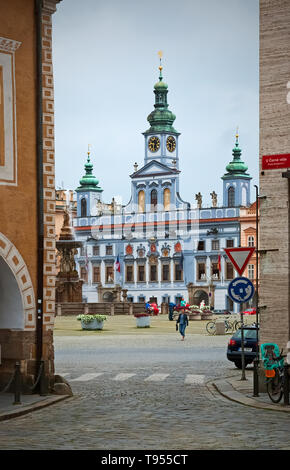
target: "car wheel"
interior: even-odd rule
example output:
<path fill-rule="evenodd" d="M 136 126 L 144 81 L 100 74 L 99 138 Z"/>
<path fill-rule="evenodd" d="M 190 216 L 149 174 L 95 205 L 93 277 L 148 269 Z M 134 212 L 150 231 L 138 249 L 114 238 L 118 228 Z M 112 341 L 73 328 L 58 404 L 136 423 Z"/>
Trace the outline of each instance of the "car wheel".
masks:
<path fill-rule="evenodd" d="M 237 360 L 235 361 L 234 362 L 235 366 L 239 369 L 242 369 L 242 361 L 241 360 Z"/>

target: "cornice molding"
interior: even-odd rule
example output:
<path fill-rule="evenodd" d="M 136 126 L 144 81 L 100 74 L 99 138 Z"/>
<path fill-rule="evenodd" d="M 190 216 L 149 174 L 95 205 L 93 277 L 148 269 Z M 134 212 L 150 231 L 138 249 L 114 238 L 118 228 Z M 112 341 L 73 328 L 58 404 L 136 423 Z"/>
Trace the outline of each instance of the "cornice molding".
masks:
<path fill-rule="evenodd" d="M 42 7 L 42 12 L 48 14 L 52 14 L 56 12 L 56 7 L 57 3 L 58 3 L 63 0 L 43 0 Z"/>
<path fill-rule="evenodd" d="M 22 43 L 21 42 L 6 38 L 2 37 L 0 37 L 0 51 L 4 51 L 8 52 L 13 53 L 19 48 Z"/>

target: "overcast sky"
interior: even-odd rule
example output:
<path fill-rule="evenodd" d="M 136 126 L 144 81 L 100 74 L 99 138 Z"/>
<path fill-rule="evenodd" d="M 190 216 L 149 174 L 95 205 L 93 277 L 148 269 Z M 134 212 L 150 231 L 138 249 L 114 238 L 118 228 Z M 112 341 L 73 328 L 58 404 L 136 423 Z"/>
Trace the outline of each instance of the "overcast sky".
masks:
<path fill-rule="evenodd" d="M 128 0 L 62 0 L 53 16 L 53 48 L 55 99 L 56 186 L 75 190 L 84 171 L 88 145 L 91 144 L 91 155 L 94 166 L 94 175 L 99 179 L 104 202 L 110 202 L 113 196 L 122 196 L 123 205 L 129 201 L 131 192 L 131 175 L 135 160 L 141 168 L 144 162 L 144 138 L 142 133 L 149 128 L 147 117 L 154 108 L 153 86 L 158 80 L 159 50 L 163 51 L 163 77 L 168 86 L 169 109 L 177 116 L 173 127 L 182 134 L 179 138 L 180 178 L 180 192 L 183 199 L 195 204 L 195 194 L 201 191 L 205 205 L 210 203 L 210 191 L 215 190 L 218 195 L 218 204 L 222 203 L 222 176 L 228 163 L 232 158 L 236 129 L 238 125 L 243 159 L 248 166 L 254 186 L 258 181 L 259 83 L 258 45 L 259 0 L 168 0 L 164 2 Z"/>

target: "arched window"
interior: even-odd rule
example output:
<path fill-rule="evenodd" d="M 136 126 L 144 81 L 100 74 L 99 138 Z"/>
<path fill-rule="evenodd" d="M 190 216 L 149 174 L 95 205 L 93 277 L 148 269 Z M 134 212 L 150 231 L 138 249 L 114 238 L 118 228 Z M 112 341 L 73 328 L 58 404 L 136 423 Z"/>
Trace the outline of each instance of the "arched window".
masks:
<path fill-rule="evenodd" d="M 247 190 L 244 186 L 242 189 L 242 205 L 245 206 L 247 205 Z"/>
<path fill-rule="evenodd" d="M 169 209 L 170 211 L 170 190 L 169 188 L 165 188 L 163 192 L 163 200 L 164 210 L 168 211 Z"/>
<path fill-rule="evenodd" d="M 234 207 L 235 205 L 235 189 L 234 187 L 230 187 L 228 190 L 228 207 Z"/>
<path fill-rule="evenodd" d="M 86 217 L 87 215 L 87 202 L 85 198 L 82 198 L 81 201 L 81 217 Z"/>
<path fill-rule="evenodd" d="M 138 212 L 145 212 L 145 193 L 142 189 L 138 194 Z"/>
<path fill-rule="evenodd" d="M 154 188 L 151 192 L 151 210 L 152 210 L 156 211 L 157 209 L 157 190 L 155 189 Z"/>

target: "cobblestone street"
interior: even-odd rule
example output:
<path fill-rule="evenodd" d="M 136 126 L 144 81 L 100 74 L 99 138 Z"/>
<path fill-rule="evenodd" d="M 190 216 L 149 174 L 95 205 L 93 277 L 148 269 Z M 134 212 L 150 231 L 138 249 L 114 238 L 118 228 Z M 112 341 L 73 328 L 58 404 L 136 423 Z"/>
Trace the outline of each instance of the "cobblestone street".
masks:
<path fill-rule="evenodd" d="M 179 337 L 171 334 L 159 335 L 145 335 L 139 336 L 78 336 L 55 337 L 56 372 L 68 380 L 74 393 L 72 398 L 31 414 L 0 423 L 1 449 L 86 449 L 97 450 L 196 449 L 290 449 L 290 442 L 285 439 L 289 429 L 289 414 L 256 409 L 238 404 L 221 397 L 211 385 L 213 379 L 242 374 L 226 360 L 225 350 L 228 338 L 224 336 L 187 335 L 185 342 L 181 342 Z"/>

